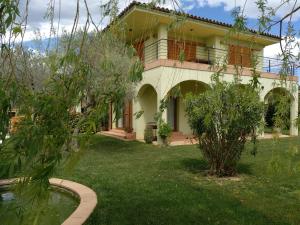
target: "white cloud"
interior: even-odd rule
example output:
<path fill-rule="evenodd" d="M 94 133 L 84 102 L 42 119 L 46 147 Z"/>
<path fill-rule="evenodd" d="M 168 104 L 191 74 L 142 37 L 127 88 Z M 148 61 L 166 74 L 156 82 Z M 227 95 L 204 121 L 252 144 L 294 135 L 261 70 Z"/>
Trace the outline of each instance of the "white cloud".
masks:
<path fill-rule="evenodd" d="M 186 1 L 182 1 L 189 5 L 189 8 L 199 8 L 207 6 L 212 7 L 214 7 L 223 6 L 224 10 L 229 11 L 233 10 L 236 7 L 240 7 L 244 8 L 244 4 L 245 6 L 245 12 L 244 10 L 245 15 L 249 18 L 257 18 L 260 14 L 257 6 L 254 0 L 253 1 L 237 0 L 190 0 Z M 276 13 L 277 16 L 281 17 L 285 15 L 289 12 L 290 12 L 293 7 L 296 0 L 290 0 L 290 2 L 285 4 Z M 275 9 L 282 4 L 282 0 L 269 0 L 267 6 L 272 8 Z M 300 12 L 294 14 L 293 20 L 299 20 L 300 18 Z M 300 3 L 297 4 L 299 7 Z"/>
<path fill-rule="evenodd" d="M 50 31 L 50 25 L 49 21 L 45 17 L 47 10 L 49 0 L 29 0 L 29 9 L 27 31 L 25 35 L 25 40 L 32 40 L 35 36 L 35 30 L 39 30 L 43 37 L 49 37 Z M 54 23 L 54 28 L 57 29 L 58 22 L 59 8 L 61 9 L 60 14 L 60 34 L 62 31 L 62 29 L 69 31 L 71 30 L 76 10 L 76 0 L 62 0 L 60 1 L 56 0 L 54 6 L 55 10 Z M 100 6 L 109 0 L 86 0 L 91 14 L 95 23 L 101 27 L 107 26 L 108 20 L 103 18 L 100 8 Z M 80 11 L 79 26 L 83 26 L 86 20 L 86 9 L 83 0 L 80 0 Z M 119 2 L 119 6 L 120 12 L 134 0 L 120 0 Z M 25 7 L 25 1 L 20 1 L 20 10 L 22 15 L 24 15 Z M 171 0 L 167 0 L 163 6 L 168 8 L 172 8 Z M 152 0 L 140 0 L 139 2 L 147 3 Z M 59 6 L 59 2 L 61 2 L 60 8 Z"/>
<path fill-rule="evenodd" d="M 278 44 L 275 44 L 268 46 L 264 48 L 264 57 L 276 58 L 276 57 L 282 53 L 281 46 L 280 48 L 280 43 L 276 43 Z M 295 56 L 297 56 L 298 55 L 300 51 L 299 46 L 294 46 L 291 51 L 291 53 Z M 296 44 L 294 45 L 300 44 L 300 38 L 296 38 L 294 42 Z M 283 40 L 282 43 L 283 48 L 285 47 L 285 43 Z"/>

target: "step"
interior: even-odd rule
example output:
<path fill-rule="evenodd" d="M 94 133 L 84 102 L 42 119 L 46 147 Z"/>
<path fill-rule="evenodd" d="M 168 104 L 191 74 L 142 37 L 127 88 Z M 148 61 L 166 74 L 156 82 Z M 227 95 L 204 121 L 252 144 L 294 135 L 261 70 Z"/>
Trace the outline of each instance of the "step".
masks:
<path fill-rule="evenodd" d="M 110 136 L 116 137 L 123 138 L 125 139 L 126 137 L 126 133 L 125 132 L 121 132 L 109 131 L 102 131 L 104 132 L 100 132 L 105 135 Z"/>
<path fill-rule="evenodd" d="M 106 132 L 112 132 L 118 134 L 126 134 L 126 132 L 122 129 L 112 129 Z"/>

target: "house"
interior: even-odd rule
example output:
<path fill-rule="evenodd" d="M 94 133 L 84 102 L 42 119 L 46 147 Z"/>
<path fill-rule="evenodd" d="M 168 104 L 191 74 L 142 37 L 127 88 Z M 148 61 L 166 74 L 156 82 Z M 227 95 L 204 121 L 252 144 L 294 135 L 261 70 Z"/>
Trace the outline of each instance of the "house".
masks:
<path fill-rule="evenodd" d="M 279 72 L 282 63 L 279 59 L 263 58 L 263 51 L 265 47 L 280 42 L 280 37 L 265 33 L 258 34 L 254 29 L 243 33 L 229 35 L 232 25 L 191 15 L 176 12 L 163 8 L 151 6 L 133 1 L 119 16 L 119 21 L 124 29 L 126 41 L 135 47 L 139 56 L 143 61 L 145 68 L 142 81 L 136 88 L 136 96 L 133 100 L 126 103 L 123 109 L 123 117 L 117 120 L 114 119 L 114 110 L 110 108 L 109 130 L 108 134 L 130 138 L 143 139 L 147 124 L 155 124 L 154 117 L 159 107 L 161 99 L 169 96 L 168 106 L 163 115 L 163 119 L 171 125 L 173 130 L 173 139 L 184 139 L 192 134 L 185 116 L 183 97 L 189 92 L 200 93 L 209 88 L 212 74 L 216 71 L 218 63 L 227 60 L 228 66 L 223 79 L 227 81 L 232 81 L 238 68 L 240 72 L 241 83 L 248 83 L 251 78 L 251 67 L 253 58 L 257 59 L 257 69 L 260 73 L 259 81 L 262 85 L 261 100 L 266 102 L 270 93 L 283 89 L 291 95 L 290 118 L 291 123 L 290 130 L 290 135 L 298 135 L 298 129 L 293 122 L 298 116 L 298 99 L 297 86 L 298 80 L 292 67 L 290 68 L 286 88 L 277 86 L 280 80 Z M 171 96 L 178 88 L 181 92 L 181 96 Z M 136 118 L 135 113 L 142 112 L 141 118 Z"/>

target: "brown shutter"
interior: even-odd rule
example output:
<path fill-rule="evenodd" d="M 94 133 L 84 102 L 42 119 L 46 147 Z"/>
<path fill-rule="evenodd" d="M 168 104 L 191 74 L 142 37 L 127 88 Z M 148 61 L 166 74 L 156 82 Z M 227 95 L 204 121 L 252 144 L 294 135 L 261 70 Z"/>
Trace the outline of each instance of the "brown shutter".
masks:
<path fill-rule="evenodd" d="M 174 40 L 168 40 L 168 59 L 177 60 L 178 60 L 179 52 L 176 44 Z"/>
<path fill-rule="evenodd" d="M 186 41 L 184 50 L 185 54 L 185 59 L 186 61 L 195 62 L 196 60 L 196 45 L 197 47 L 196 43 L 192 42 L 187 42 Z"/>
<path fill-rule="evenodd" d="M 123 121 L 125 130 L 128 132 L 131 132 L 132 130 L 132 101 L 126 101 L 124 108 L 124 112 L 123 116 L 124 120 Z"/>
<path fill-rule="evenodd" d="M 187 42 L 171 40 L 168 40 L 168 59 L 177 60 L 179 60 L 179 56 L 181 51 L 184 51 L 185 57 L 185 61 L 190 61 L 194 62 L 196 59 L 196 48 L 197 44 L 194 42 Z"/>
<path fill-rule="evenodd" d="M 231 45 L 229 47 L 229 57 L 228 64 L 233 65 L 241 65 L 244 67 L 251 67 L 251 56 L 252 52 L 250 48 L 246 47 L 243 47 Z"/>
<path fill-rule="evenodd" d="M 144 41 L 141 41 L 137 42 L 133 45 L 137 52 L 137 56 L 143 61 L 144 61 Z"/>
<path fill-rule="evenodd" d="M 242 64 L 244 67 L 251 67 L 251 49 L 246 47 L 243 47 L 242 50 Z"/>

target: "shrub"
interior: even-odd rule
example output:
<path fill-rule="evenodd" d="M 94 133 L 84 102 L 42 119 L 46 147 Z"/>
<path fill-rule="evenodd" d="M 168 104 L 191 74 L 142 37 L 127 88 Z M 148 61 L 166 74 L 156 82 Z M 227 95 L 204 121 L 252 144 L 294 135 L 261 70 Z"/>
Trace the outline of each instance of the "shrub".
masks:
<path fill-rule="evenodd" d="M 159 128 L 158 133 L 160 137 L 164 140 L 166 140 L 169 136 L 170 138 L 171 132 L 172 134 L 172 129 L 170 125 L 169 124 L 165 122 L 161 122 L 159 126 Z"/>
<path fill-rule="evenodd" d="M 211 89 L 199 95 L 187 95 L 186 100 L 186 110 L 189 123 L 191 127 L 197 135 L 199 139 L 199 146 L 210 167 L 210 174 L 221 176 L 230 176 L 236 174 L 236 167 L 248 137 L 251 135 L 254 141 L 256 140 L 255 131 L 260 125 L 263 115 L 263 104 L 260 100 L 258 91 L 253 88 L 249 85 L 239 85 L 234 83 L 217 82 L 213 84 Z"/>

